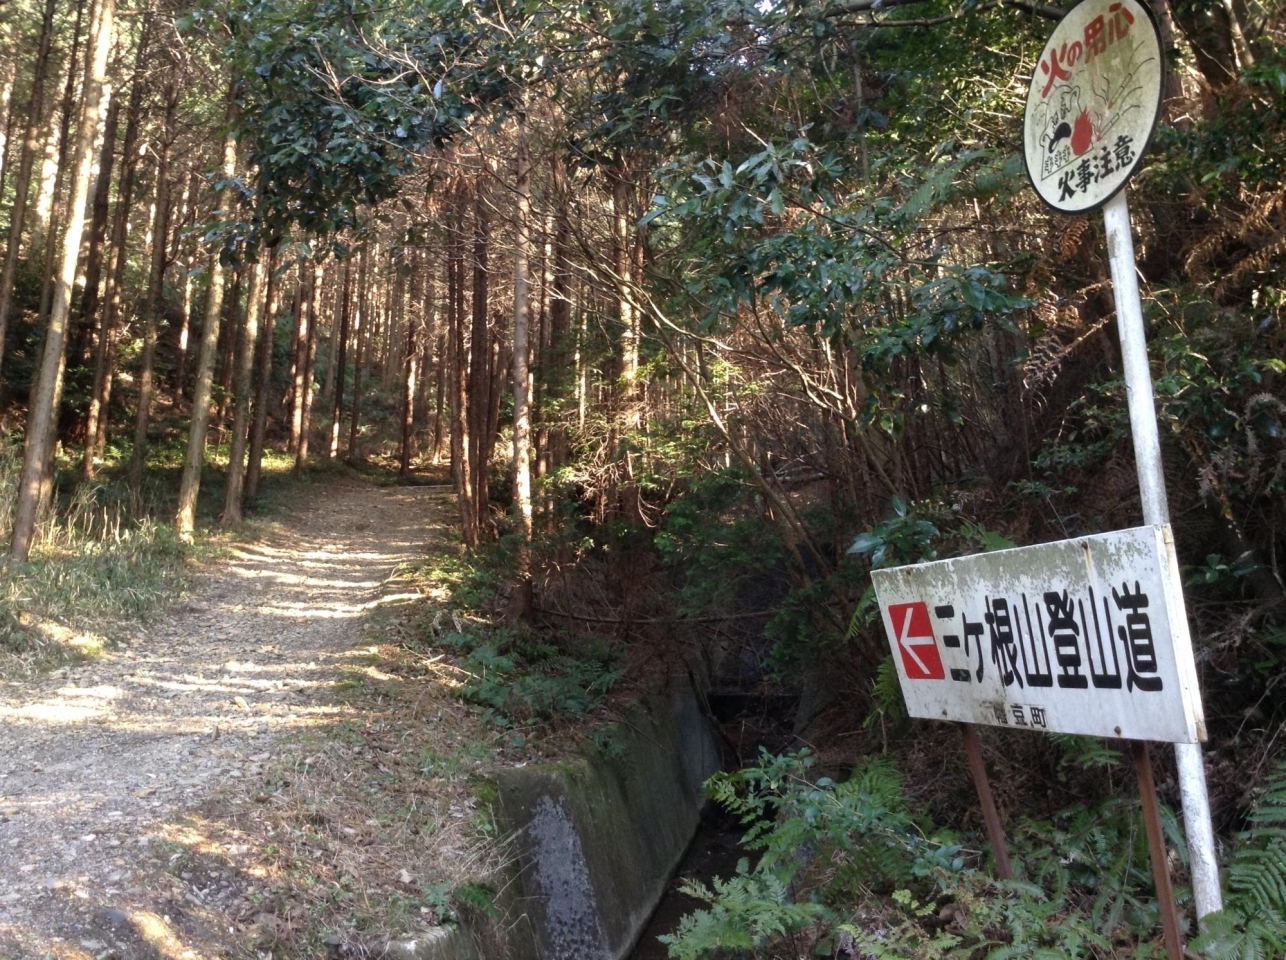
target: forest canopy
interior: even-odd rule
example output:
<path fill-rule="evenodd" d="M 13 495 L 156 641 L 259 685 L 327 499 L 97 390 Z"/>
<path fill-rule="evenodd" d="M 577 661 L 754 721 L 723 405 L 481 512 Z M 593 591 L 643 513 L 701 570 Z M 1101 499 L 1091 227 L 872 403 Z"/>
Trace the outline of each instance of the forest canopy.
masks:
<path fill-rule="evenodd" d="M 892 731 L 910 777 L 934 754 L 903 716 L 870 586 L 871 569 L 1134 526 L 1141 518 L 1102 218 L 1055 214 L 1030 189 L 1021 158 L 1023 104 L 1039 53 L 1064 7 L 1032 0 L 608 0 L 576 3 L 497 0 L 11 0 L 0 8 L 0 237 L 0 394 L 11 563 L 45 558 L 77 492 L 120 482 L 118 515 L 127 525 L 234 526 L 255 502 L 264 455 L 283 454 L 299 472 L 320 461 L 388 462 L 406 478 L 423 464 L 449 464 L 463 544 L 501 570 L 503 619 L 533 630 L 601 629 L 632 664 L 656 648 L 671 665 L 702 660 L 721 681 L 798 697 L 798 742 L 839 745 L 839 729 Z M 1282 757 L 1286 490 L 1286 21 L 1278 0 L 1150 0 L 1168 60 L 1161 123 L 1129 192 L 1169 493 L 1206 706 L 1216 827 L 1231 836 Z M 1025 743 L 1005 763 L 1016 797 L 1094 808 L 1109 793 L 1103 764 L 1069 784 L 1060 745 Z M 768 760 L 725 790 L 771 807 Z M 839 937 L 841 909 L 826 923 L 807 910 L 782 922 Z M 1120 915 L 1094 935 L 1138 939 L 1148 922 Z M 956 798 L 927 801 L 943 823 L 964 816 Z"/>

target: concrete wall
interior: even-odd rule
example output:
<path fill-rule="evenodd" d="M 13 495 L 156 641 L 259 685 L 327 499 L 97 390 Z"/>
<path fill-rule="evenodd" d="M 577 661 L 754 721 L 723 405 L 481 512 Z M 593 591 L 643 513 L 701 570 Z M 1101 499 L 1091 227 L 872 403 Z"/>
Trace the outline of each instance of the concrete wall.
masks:
<path fill-rule="evenodd" d="M 531 923 L 537 960 L 619 960 L 629 953 L 658 902 L 696 830 L 703 802 L 701 785 L 720 765 L 716 744 L 688 681 L 684 677 L 661 684 L 608 731 L 608 746 L 572 762 L 505 772 L 497 781 L 502 827 L 514 833 L 521 888 L 518 904 Z"/>
<path fill-rule="evenodd" d="M 715 740 L 687 677 L 662 681 L 627 712 L 627 716 L 595 738 L 606 749 L 592 748 L 572 761 L 505 771 L 496 779 L 500 833 L 513 837 L 514 870 L 497 899 L 500 916 L 485 929 L 443 928 L 430 936 L 389 944 L 381 955 L 392 960 L 623 960 L 633 948 L 695 833 L 703 804 L 702 783 L 720 768 Z"/>

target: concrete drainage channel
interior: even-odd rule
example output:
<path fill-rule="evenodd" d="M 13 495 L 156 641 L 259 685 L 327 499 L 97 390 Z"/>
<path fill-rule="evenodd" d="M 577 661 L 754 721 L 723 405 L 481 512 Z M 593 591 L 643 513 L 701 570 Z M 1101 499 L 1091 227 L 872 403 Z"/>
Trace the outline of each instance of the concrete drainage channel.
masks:
<path fill-rule="evenodd" d="M 627 960 L 696 832 L 703 807 L 702 783 L 719 769 L 719 755 L 712 731 L 688 679 L 673 678 L 644 697 L 608 734 L 606 748 L 572 761 L 506 771 L 496 782 L 500 829 L 514 838 L 512 875 L 499 879 L 498 915 L 482 929 L 478 926 L 443 927 L 424 937 L 387 944 L 381 956 L 395 960 Z"/>

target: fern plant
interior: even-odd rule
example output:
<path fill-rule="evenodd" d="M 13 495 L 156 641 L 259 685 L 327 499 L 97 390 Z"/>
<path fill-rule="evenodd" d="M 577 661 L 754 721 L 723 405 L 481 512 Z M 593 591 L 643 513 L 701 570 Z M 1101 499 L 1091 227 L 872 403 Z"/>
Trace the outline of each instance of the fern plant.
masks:
<path fill-rule="evenodd" d="M 774 875 L 749 871 L 748 862 L 744 859 L 739 862 L 737 874 L 726 880 L 715 878 L 709 887 L 697 881 L 686 881 L 681 888 L 683 893 L 707 904 L 707 908 L 693 912 L 683 917 L 674 935 L 663 935 L 657 939 L 670 947 L 670 956 L 676 960 L 695 960 L 720 955 L 725 951 L 754 950 L 770 939 L 789 936 L 831 915 L 827 908 L 817 903 L 791 901 L 786 883 Z"/>
<path fill-rule="evenodd" d="M 1247 829 L 1236 835 L 1236 844 L 1227 871 L 1224 909 L 1204 919 L 1205 932 L 1192 946 L 1212 960 L 1265 960 L 1286 955 L 1286 760 L 1277 764 L 1267 780 L 1264 794 L 1252 810 Z"/>
<path fill-rule="evenodd" d="M 843 784 L 812 776 L 813 757 L 806 751 L 777 757 L 762 750 L 757 766 L 713 777 L 706 792 L 746 824 L 743 846 L 760 854 L 753 867 L 743 858 L 734 877 L 704 885 L 690 882 L 684 890 L 705 906 L 687 917 L 667 942 L 674 960 L 711 960 L 733 955 L 784 957 L 813 955 L 891 960 L 1073 960 L 1130 956 L 1138 960 L 1159 956 L 1154 940 L 1157 916 L 1137 812 L 1127 803 L 1064 810 L 1052 822 L 1020 821 L 1015 828 L 1015 863 L 1027 879 L 999 881 L 970 866 L 954 835 L 938 830 L 912 811 L 900 772 L 885 758 L 866 759 Z M 1286 776 L 1279 808 L 1286 823 Z M 1173 839 L 1177 828 L 1171 816 L 1164 827 Z"/>

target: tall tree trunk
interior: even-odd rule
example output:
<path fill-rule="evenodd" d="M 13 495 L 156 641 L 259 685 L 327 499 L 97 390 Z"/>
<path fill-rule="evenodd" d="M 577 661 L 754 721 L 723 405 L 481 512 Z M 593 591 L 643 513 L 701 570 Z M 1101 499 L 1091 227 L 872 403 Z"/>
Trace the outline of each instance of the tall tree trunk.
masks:
<path fill-rule="evenodd" d="M 439 334 L 436 342 L 435 355 L 437 360 L 435 374 L 434 422 L 433 435 L 433 458 L 436 463 L 440 456 L 442 444 L 442 430 L 445 394 L 445 383 L 448 375 L 447 352 L 447 337 L 443 334 Z"/>
<path fill-rule="evenodd" d="M 488 498 L 488 479 L 489 467 L 486 442 L 491 378 L 491 342 L 488 330 L 488 261 L 489 229 L 484 171 L 479 171 L 474 182 L 474 227 L 472 293 L 472 317 L 468 385 L 468 405 L 469 467 L 474 500 L 475 523 L 480 533 L 485 528 L 489 511 Z"/>
<path fill-rule="evenodd" d="M 370 314 L 371 296 L 368 288 L 369 278 L 369 248 L 363 247 L 359 261 L 359 275 L 355 298 L 354 331 L 354 379 L 349 433 L 346 458 L 350 464 L 356 464 L 359 458 L 358 438 L 361 412 L 362 386 L 362 376 L 368 332 L 371 323 Z"/>
<path fill-rule="evenodd" d="M 57 200 L 61 197 L 63 178 L 67 170 L 67 161 L 78 76 L 77 72 L 85 7 L 85 0 L 78 0 L 73 28 L 73 41 L 68 60 L 63 96 L 59 110 L 58 126 L 51 130 L 36 206 L 31 245 L 45 247 L 41 258 L 42 286 L 38 315 L 42 321 L 47 317 L 51 306 L 55 277 L 54 261 L 57 253 L 58 223 L 65 218 Z"/>
<path fill-rule="evenodd" d="M 95 458 L 105 446 L 108 410 L 115 359 L 117 331 L 123 298 L 122 292 L 127 262 L 127 239 L 137 165 L 137 142 L 139 133 L 143 92 L 142 74 L 150 32 L 146 26 L 139 41 L 128 108 L 116 207 L 109 249 L 111 262 L 107 278 L 104 316 L 95 358 L 95 370 L 87 418 L 81 470 L 87 478 L 93 478 Z"/>
<path fill-rule="evenodd" d="M 96 341 L 102 317 L 100 294 L 110 210 L 110 191 L 119 117 L 119 101 L 109 89 L 102 140 L 97 167 L 98 173 L 92 184 L 92 203 L 87 237 L 85 266 L 83 271 L 84 281 L 74 353 L 79 362 L 86 362 Z"/>
<path fill-rule="evenodd" d="M 308 336 L 306 346 L 301 431 L 294 472 L 301 474 L 307 462 L 315 388 L 315 365 L 317 348 L 318 330 L 321 318 L 324 283 L 324 265 L 317 262 L 312 269 L 307 310 L 308 316 Z"/>
<path fill-rule="evenodd" d="M 265 264 L 260 260 L 252 265 L 248 287 L 245 327 L 245 332 L 239 345 L 234 382 L 234 415 L 230 445 L 224 510 L 219 525 L 225 528 L 240 525 L 242 518 L 242 502 L 244 467 L 251 399 L 251 376 L 259 330 L 265 270 Z"/>
<path fill-rule="evenodd" d="M 40 120 L 44 110 L 44 88 L 48 73 L 54 16 L 57 9 L 57 0 L 46 0 L 30 92 L 27 103 L 27 121 L 15 187 L 15 199 L 10 214 L 10 224 L 4 263 L 0 273 L 0 368 L 2 370 L 8 319 L 11 309 L 17 266 L 30 190 L 30 183 L 35 156 L 40 144 Z M 95 103 L 95 127 L 97 120 L 97 103 Z"/>
<path fill-rule="evenodd" d="M 290 383 L 290 393 L 291 425 L 288 452 L 297 456 L 302 435 L 305 392 L 304 378 L 306 369 L 309 334 L 308 304 L 310 300 L 310 284 L 312 275 L 301 262 L 298 268 L 294 307 L 293 342 L 293 352 Z"/>
<path fill-rule="evenodd" d="M 563 408 L 570 394 L 571 380 L 575 373 L 572 351 L 570 263 L 570 223 L 566 202 L 557 202 L 553 243 L 553 281 L 550 306 L 551 336 L 551 355 L 547 379 L 550 404 L 556 412 L 557 421 L 551 426 L 549 440 L 551 469 L 558 469 L 566 463 L 567 449 L 566 412 Z M 561 178 L 556 175 L 555 181 L 560 187 L 556 196 L 561 198 L 563 194 Z"/>
<path fill-rule="evenodd" d="M 258 494 L 271 388 L 272 370 L 275 341 L 276 321 L 280 306 L 280 280 L 277 268 L 279 248 L 275 246 L 269 252 L 267 266 L 267 292 L 263 323 L 264 329 L 260 339 L 256 376 L 254 414 L 245 484 L 245 497 L 252 498 Z"/>
<path fill-rule="evenodd" d="M 196 240 L 189 243 L 189 254 L 185 261 L 183 293 L 180 326 L 178 337 L 178 358 L 174 393 L 176 403 L 185 395 L 186 377 L 189 352 L 194 287 L 193 273 L 199 251 Z M 186 201 L 183 221 L 189 225 L 195 222 L 200 193 L 200 175 L 194 170 L 190 175 L 185 194 Z M 184 232 L 179 228 L 176 232 L 176 252 L 185 244 Z"/>
<path fill-rule="evenodd" d="M 14 25 L 10 23 L 5 25 L 0 41 L 10 52 L 0 64 L 0 196 L 3 196 L 9 165 L 12 143 L 12 132 L 16 113 L 13 109 L 13 98 L 18 70 L 18 60 L 16 47 L 21 46 L 14 42 Z"/>
<path fill-rule="evenodd" d="M 64 96 L 60 105 L 51 112 L 48 118 L 43 148 L 35 178 L 35 200 L 30 221 L 29 247 L 32 251 L 43 248 L 56 248 L 57 237 L 50 229 L 56 185 L 59 173 L 65 166 L 68 128 L 75 108 L 76 61 L 79 55 L 79 42 L 73 45 L 67 65 Z M 80 34 L 78 29 L 75 36 L 78 42 Z"/>
<path fill-rule="evenodd" d="M 339 300 L 341 291 L 336 291 L 331 308 L 330 315 L 332 320 L 329 326 L 329 335 L 327 339 L 327 360 L 324 380 L 320 396 L 324 402 L 329 402 L 334 398 L 335 384 L 335 379 L 338 363 L 338 344 L 337 340 L 341 323 L 336 322 L 342 311 Z M 346 266 L 345 277 L 348 272 Z M 339 282 L 342 287 L 343 280 Z M 331 285 L 335 286 L 333 279 Z"/>
<path fill-rule="evenodd" d="M 62 392 L 67 324 L 77 270 L 92 163 L 92 143 L 98 127 L 101 88 L 105 75 L 114 22 L 115 0 L 101 0 L 92 20 L 92 48 L 87 58 L 81 116 L 74 161 L 75 175 L 67 225 L 63 240 L 63 257 L 47 328 L 44 349 L 28 416 L 23 467 L 19 483 L 10 550 L 10 560 L 21 563 L 28 559 L 33 541 L 42 486 L 52 452 L 52 444 Z"/>
<path fill-rule="evenodd" d="M 340 317 L 336 345 L 336 376 L 332 397 L 332 411 L 330 439 L 326 458 L 333 460 L 338 457 L 340 432 L 343 410 L 343 399 L 346 376 L 347 358 L 347 346 L 350 328 L 352 289 L 352 261 L 350 257 L 345 263 L 339 305 Z"/>
<path fill-rule="evenodd" d="M 430 265 L 427 250 L 420 262 L 421 279 L 418 288 L 417 300 L 422 321 L 419 338 L 421 356 L 417 392 L 417 420 L 427 423 L 429 417 L 431 381 L 429 375 L 433 367 L 433 348 L 437 333 L 437 314 L 435 298 L 435 272 Z"/>
<path fill-rule="evenodd" d="M 500 414 L 501 403 L 512 373 L 512 350 L 502 343 L 503 333 L 501 316 L 497 313 L 493 315 L 492 351 L 490 363 L 489 403 L 484 438 L 485 448 L 483 452 L 484 461 L 488 463 L 492 461 L 499 436 Z"/>
<path fill-rule="evenodd" d="M 140 360 L 139 389 L 128 479 L 131 501 L 136 514 L 142 509 L 142 484 L 150 419 L 150 409 L 154 390 L 153 379 L 164 279 L 167 266 L 167 246 L 165 240 L 169 230 L 171 192 L 170 167 L 177 125 L 177 113 L 181 88 L 181 76 L 178 64 L 171 51 L 166 52 L 170 60 L 165 93 L 164 127 L 158 148 L 155 172 L 155 196 L 152 224 L 153 242 L 151 251 L 149 276 L 144 306 L 145 327 L 143 348 Z"/>
<path fill-rule="evenodd" d="M 218 387 L 215 415 L 216 442 L 221 442 L 226 428 L 228 407 L 232 392 L 236 359 L 243 330 L 241 307 L 241 291 L 246 268 L 243 262 L 234 266 L 228 292 L 224 301 L 220 340 L 217 349 L 215 383 Z"/>
<path fill-rule="evenodd" d="M 531 552 L 532 526 L 532 487 L 530 453 L 531 426 L 530 411 L 531 382 L 529 364 L 529 277 L 532 241 L 530 231 L 530 160 L 526 135 L 525 118 L 520 112 L 518 122 L 516 172 L 513 362 L 514 416 L 513 435 L 514 503 L 519 535 L 517 555 L 517 582 L 509 611 L 511 619 L 522 619 L 529 614 L 532 604 Z"/>
<path fill-rule="evenodd" d="M 400 476 L 407 477 L 410 473 L 410 465 L 412 441 L 414 432 L 414 420 L 416 389 L 416 381 L 418 370 L 418 354 L 416 346 L 417 323 L 414 315 L 409 315 L 406 322 L 406 342 L 403 358 L 403 387 L 402 430 L 400 456 Z"/>
<path fill-rule="evenodd" d="M 635 429 L 638 423 L 636 380 L 638 369 L 638 353 L 639 333 L 638 320 L 633 302 L 622 292 L 617 299 L 617 311 L 620 324 L 619 337 L 619 366 L 618 399 L 625 429 Z M 630 186 L 623 161 L 611 174 L 613 193 L 613 238 L 614 270 L 617 276 L 618 289 L 625 290 L 632 280 L 632 235 L 629 217 Z"/>
<path fill-rule="evenodd" d="M 464 327 L 464 250 L 463 221 L 464 199 L 462 186 L 458 186 L 448 202 L 448 321 L 451 419 L 450 436 L 452 474 L 455 486 L 463 541 L 470 548 L 477 544 L 477 515 L 474 508 L 468 415 L 468 355 L 465 348 Z"/>
<path fill-rule="evenodd" d="M 221 242 L 209 258 L 209 286 L 193 393 L 193 402 L 187 448 L 181 478 L 176 523 L 176 528 L 183 539 L 190 540 L 194 531 L 197 504 L 204 458 L 214 366 L 218 342 L 224 286 Z M 238 116 L 235 84 L 229 89 L 221 175 L 225 185 L 220 193 L 219 218 L 225 221 L 232 216 L 233 192 L 230 185 L 236 173 L 237 149 L 233 128 Z"/>

